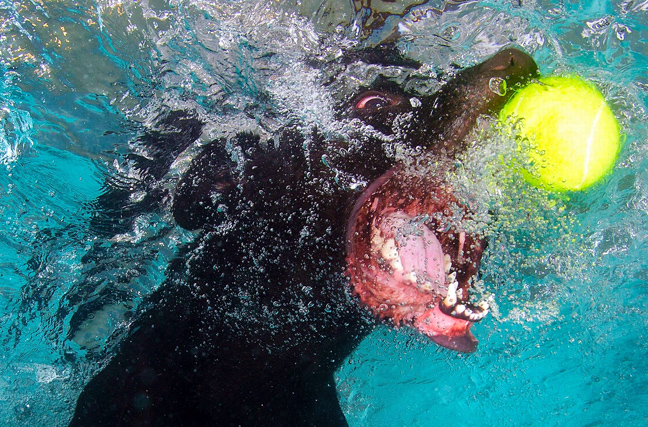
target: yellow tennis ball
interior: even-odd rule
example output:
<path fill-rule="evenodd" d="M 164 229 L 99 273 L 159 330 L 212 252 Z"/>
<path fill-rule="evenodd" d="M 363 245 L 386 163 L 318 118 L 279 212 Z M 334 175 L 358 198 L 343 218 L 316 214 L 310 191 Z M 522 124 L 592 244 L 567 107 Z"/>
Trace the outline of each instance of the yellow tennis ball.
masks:
<path fill-rule="evenodd" d="M 578 77 L 546 77 L 523 88 L 515 94 L 500 112 L 500 121 L 511 124 L 511 120 L 519 120 L 519 134 L 528 140 L 529 144 L 523 145 L 523 152 L 527 157 L 531 166 L 523 170 L 524 178 L 533 185 L 558 192 L 584 190 L 597 182 L 611 171 L 616 161 L 620 148 L 620 129 L 617 121 L 601 93 L 592 85 Z"/>

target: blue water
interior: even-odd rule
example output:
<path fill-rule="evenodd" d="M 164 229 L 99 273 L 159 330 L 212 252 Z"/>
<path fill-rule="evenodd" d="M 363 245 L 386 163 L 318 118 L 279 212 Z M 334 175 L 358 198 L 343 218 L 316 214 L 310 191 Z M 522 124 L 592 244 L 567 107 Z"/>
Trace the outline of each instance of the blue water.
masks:
<path fill-rule="evenodd" d="M 316 125 L 325 132 L 342 132 L 333 114 L 334 103 L 372 79 L 372 68 L 348 70 L 330 87 L 320 84 L 337 69 L 308 67 L 303 58 L 334 59 L 345 45 L 377 43 L 399 28 L 399 49 L 429 65 L 426 76 L 436 76 L 479 61 L 512 42 L 532 53 L 543 73 L 578 73 L 599 85 L 623 126 L 625 141 L 617 166 L 603 186 L 566 198 L 537 191 L 503 173 L 494 180 L 501 190 L 488 201 L 494 212 L 489 248 L 482 267 L 484 292 L 493 296 L 494 313 L 473 329 L 480 341 L 478 352 L 467 356 L 441 349 L 409 330 L 378 329 L 364 341 L 337 373 L 338 394 L 351 426 L 424 426 L 451 423 L 479 426 L 648 426 L 648 64 L 648 2 L 644 1 L 498 1 L 470 2 L 443 10 L 443 1 L 432 1 L 406 10 L 389 2 L 371 2 L 379 15 L 333 0 L 317 3 L 238 1 L 162 1 L 12 2 L 0 0 L 0 285 L 0 421 L 1 425 L 65 426 L 83 384 L 105 363 L 130 321 L 130 313 L 164 279 L 164 267 L 179 246 L 193 237 L 174 226 L 167 213 L 139 218 L 133 229 L 118 236 L 102 236 L 91 233 L 92 204 L 107 177 L 129 169 L 120 159 L 140 130 L 154 125 L 155 112 L 165 108 L 195 108 L 209 124 L 205 139 L 229 135 L 241 129 L 272 131 L 288 120 L 299 119 L 305 129 Z M 172 186 L 185 165 L 181 160 L 163 182 Z M 258 120 L 266 106 L 280 113 L 270 120 Z M 500 148 L 507 145 L 487 131 L 481 136 Z M 259 105 L 258 94 L 269 94 L 266 105 Z"/>

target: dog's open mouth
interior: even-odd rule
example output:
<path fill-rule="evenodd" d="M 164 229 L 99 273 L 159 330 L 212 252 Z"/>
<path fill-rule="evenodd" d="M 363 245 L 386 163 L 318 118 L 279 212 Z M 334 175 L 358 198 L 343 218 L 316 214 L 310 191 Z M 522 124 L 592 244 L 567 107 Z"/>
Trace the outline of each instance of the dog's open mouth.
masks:
<path fill-rule="evenodd" d="M 389 319 L 396 325 L 411 325 L 440 345 L 462 352 L 475 351 L 477 341 L 469 330 L 472 324 L 480 321 L 487 315 L 489 307 L 485 300 L 475 304 L 469 302 L 467 273 L 464 267 L 468 262 L 478 264 L 481 252 L 472 254 L 467 249 L 469 236 L 454 227 L 438 227 L 438 218 L 448 211 L 448 205 L 457 206 L 450 193 L 441 186 L 419 195 L 419 185 L 405 184 L 403 180 L 391 175 L 359 200 L 349 225 L 348 273 L 354 291 L 358 296 L 362 305 L 368 308 L 380 319 Z M 474 239 L 470 238 L 470 245 L 479 246 Z M 461 283 L 456 279 L 460 273 Z"/>

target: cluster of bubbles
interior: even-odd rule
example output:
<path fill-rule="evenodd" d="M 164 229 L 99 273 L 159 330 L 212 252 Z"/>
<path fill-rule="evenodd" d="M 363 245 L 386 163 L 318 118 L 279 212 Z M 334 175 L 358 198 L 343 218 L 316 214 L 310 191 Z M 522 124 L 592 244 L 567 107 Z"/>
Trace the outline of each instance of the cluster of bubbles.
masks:
<path fill-rule="evenodd" d="M 456 190 L 475 211 L 472 228 L 488 239 L 488 244 L 481 270 L 481 279 L 487 284 L 482 291 L 494 293 L 493 315 L 499 321 L 511 320 L 519 322 L 538 321 L 543 323 L 558 318 L 558 312 L 552 308 L 564 293 L 560 289 L 563 284 L 575 279 L 587 281 L 582 275 L 584 265 L 593 260 L 587 253 L 576 215 L 571 211 L 569 197 L 531 186 L 522 177 L 521 170 L 527 167 L 523 147 L 524 141 L 504 126 L 499 123 L 476 129 L 471 138 L 473 147 L 458 160 L 458 165 L 449 178 Z"/>

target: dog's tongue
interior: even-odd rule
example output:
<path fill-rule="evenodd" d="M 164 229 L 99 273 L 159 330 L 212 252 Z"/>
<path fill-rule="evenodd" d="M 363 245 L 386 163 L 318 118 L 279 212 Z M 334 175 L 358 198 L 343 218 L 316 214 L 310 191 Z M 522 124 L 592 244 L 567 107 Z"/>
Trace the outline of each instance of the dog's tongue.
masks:
<path fill-rule="evenodd" d="M 440 294 L 444 288 L 445 279 L 444 256 L 440 242 L 431 230 L 422 222 L 402 212 L 396 211 L 380 215 L 372 231 L 371 244 L 371 251 L 379 256 L 384 262 L 383 266 L 388 267 L 391 272 L 392 286 L 412 286 L 424 292 Z"/>
<path fill-rule="evenodd" d="M 421 221 L 402 212 L 395 211 L 378 218 L 379 223 L 372 234 L 372 251 L 380 255 L 391 270 L 391 275 L 384 278 L 393 294 L 411 295 L 409 287 L 413 287 L 421 292 L 421 300 L 427 300 L 430 293 L 436 296 L 435 302 L 431 303 L 425 311 L 414 313 L 413 326 L 441 346 L 463 352 L 474 352 L 478 342 L 470 331 L 472 325 L 470 321 L 453 317 L 442 312 L 438 300 L 447 297 L 447 290 L 445 286 L 445 273 L 444 256 L 440 242 L 432 231 Z M 452 293 L 457 292 L 454 286 Z"/>

